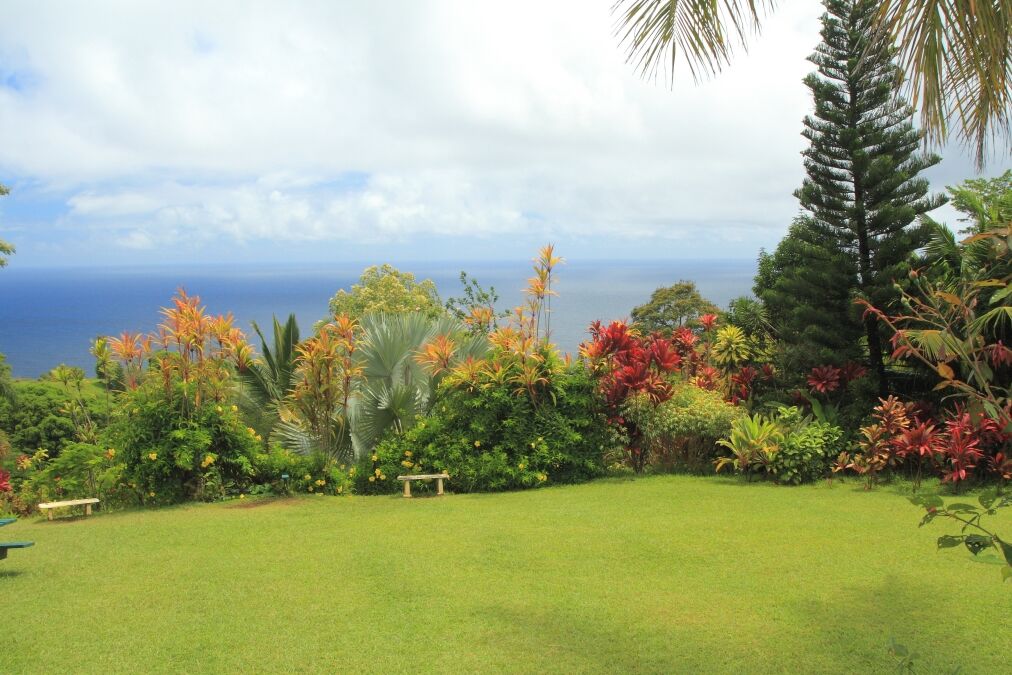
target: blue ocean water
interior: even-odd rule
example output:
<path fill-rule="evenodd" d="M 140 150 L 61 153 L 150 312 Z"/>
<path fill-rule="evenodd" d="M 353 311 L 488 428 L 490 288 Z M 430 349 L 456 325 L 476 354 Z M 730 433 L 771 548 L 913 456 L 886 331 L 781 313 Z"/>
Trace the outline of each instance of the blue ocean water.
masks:
<path fill-rule="evenodd" d="M 238 326 L 250 333 L 250 320 L 269 327 L 272 314 L 284 317 L 295 312 L 304 335 L 309 332 L 313 323 L 327 314 L 327 301 L 338 289 L 352 286 L 366 264 L 343 263 L 332 265 L 210 268 L 190 267 L 22 269 L 8 268 L 0 272 L 0 347 L 17 377 L 37 377 L 61 363 L 79 366 L 92 373 L 93 362 L 88 352 L 90 341 L 99 335 L 115 335 L 125 330 L 151 333 L 160 321 L 159 308 L 167 305 L 178 286 L 198 296 L 212 314 L 233 312 Z M 633 307 L 646 301 L 655 288 L 684 279 L 695 281 L 702 294 L 722 307 L 733 297 L 750 293 L 756 263 L 746 260 L 697 261 L 573 261 L 559 268 L 552 318 L 553 339 L 563 351 L 575 352 L 593 320 L 625 319 Z M 495 286 L 504 309 L 518 304 L 531 271 L 529 262 L 471 263 L 431 262 L 397 263 L 398 268 L 435 281 L 442 298 L 461 295 L 458 273 L 463 269 L 485 286 Z"/>

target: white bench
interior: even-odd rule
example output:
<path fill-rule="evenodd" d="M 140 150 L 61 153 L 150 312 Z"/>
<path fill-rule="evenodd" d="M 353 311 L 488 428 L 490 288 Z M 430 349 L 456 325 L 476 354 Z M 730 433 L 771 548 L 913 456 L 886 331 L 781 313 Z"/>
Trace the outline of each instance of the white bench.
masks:
<path fill-rule="evenodd" d="M 52 509 L 64 507 L 83 505 L 85 506 L 85 516 L 90 516 L 92 513 L 92 504 L 97 504 L 101 501 L 96 498 L 83 499 L 44 503 L 38 505 L 38 509 L 47 511 L 48 520 L 53 520 L 53 513 Z"/>
<path fill-rule="evenodd" d="M 428 480 L 437 479 L 437 496 L 441 496 L 444 494 L 443 487 L 443 480 L 449 478 L 449 475 L 445 473 L 439 474 L 402 475 L 396 478 L 404 483 L 404 497 L 409 498 L 412 496 L 410 486 L 412 481 L 419 480 Z"/>

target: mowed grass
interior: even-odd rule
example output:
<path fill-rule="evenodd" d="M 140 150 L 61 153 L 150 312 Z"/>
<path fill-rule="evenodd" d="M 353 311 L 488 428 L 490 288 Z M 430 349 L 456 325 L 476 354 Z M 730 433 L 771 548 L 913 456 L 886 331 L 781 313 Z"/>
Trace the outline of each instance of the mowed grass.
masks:
<path fill-rule="evenodd" d="M 973 563 L 964 551 L 934 552 L 934 538 L 951 527 L 916 528 L 920 512 L 892 490 L 864 493 L 854 483 L 793 488 L 740 484 L 729 480 L 666 476 L 515 493 L 404 500 L 398 497 L 303 498 L 255 504 L 240 502 L 110 514 L 58 522 L 21 521 L 0 531 L 3 539 L 35 539 L 35 548 L 13 552 L 0 565 L 0 673 L 456 671 L 603 672 L 887 672 L 893 667 L 884 645 L 890 635 L 920 653 L 920 671 L 1009 672 L 1011 584 L 1002 585 L 998 567 Z"/>

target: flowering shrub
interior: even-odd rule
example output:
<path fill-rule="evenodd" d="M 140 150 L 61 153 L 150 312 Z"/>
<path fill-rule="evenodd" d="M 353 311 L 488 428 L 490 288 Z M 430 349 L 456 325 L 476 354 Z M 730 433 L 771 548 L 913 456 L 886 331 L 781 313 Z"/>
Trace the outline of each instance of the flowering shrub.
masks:
<path fill-rule="evenodd" d="M 440 402 L 432 413 L 403 434 L 390 437 L 359 462 L 355 489 L 363 494 L 396 492 L 400 487 L 397 475 L 448 472 L 452 490 L 462 492 L 519 489 L 554 483 L 581 482 L 604 472 L 603 457 L 611 437 L 604 415 L 598 412 L 594 384 L 580 366 L 565 367 L 557 363 L 551 367 L 551 381 L 535 399 L 500 377 L 498 368 L 477 370 L 473 388 L 456 385 L 450 377 L 441 385 Z"/>
<path fill-rule="evenodd" d="M 198 406 L 184 397 L 180 386 L 173 394 L 167 397 L 160 386 L 144 386 L 124 394 L 109 431 L 108 441 L 117 449 L 124 465 L 123 478 L 142 503 L 168 503 L 189 499 L 211 500 L 243 492 L 249 485 L 254 472 L 252 460 L 262 446 L 256 432 L 240 423 L 237 408 L 206 401 Z M 185 415 L 179 406 L 186 406 Z"/>

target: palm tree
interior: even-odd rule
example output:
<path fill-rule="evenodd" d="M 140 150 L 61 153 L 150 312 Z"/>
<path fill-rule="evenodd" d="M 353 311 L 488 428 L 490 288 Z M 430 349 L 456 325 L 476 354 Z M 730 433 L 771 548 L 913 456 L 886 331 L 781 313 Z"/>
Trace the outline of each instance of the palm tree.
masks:
<path fill-rule="evenodd" d="M 252 322 L 253 327 L 260 339 L 262 355 L 239 374 L 239 399 L 241 408 L 254 429 L 266 440 L 279 420 L 278 413 L 279 405 L 295 386 L 297 349 L 300 335 L 295 315 L 291 314 L 283 325 L 273 316 L 273 347 L 269 346 L 263 333 L 256 322 Z"/>
<path fill-rule="evenodd" d="M 405 314 L 371 314 L 362 319 L 364 338 L 357 354 L 363 370 L 364 382 L 353 404 L 351 418 L 352 436 L 357 455 L 370 451 L 389 429 L 399 434 L 412 426 L 416 418 L 429 412 L 433 404 L 441 374 L 435 374 L 423 367 L 417 357 L 424 346 L 440 336 L 450 336 L 453 347 L 453 360 L 458 362 L 469 357 L 479 358 L 487 352 L 489 345 L 485 336 L 469 333 L 467 326 L 455 318 L 446 315 L 435 319 L 421 313 Z"/>
<path fill-rule="evenodd" d="M 906 79 L 900 92 L 921 110 L 921 121 L 929 140 L 937 144 L 945 139 L 951 122 L 956 126 L 959 140 L 973 149 L 979 167 L 983 167 L 992 142 L 1009 139 L 1012 119 L 1012 4 L 1006 0 L 882 0 L 875 19 L 876 29 L 896 45 L 898 63 Z M 763 18 L 776 7 L 773 0 L 616 0 L 612 11 L 619 17 L 616 31 L 630 58 L 644 76 L 654 76 L 661 70 L 671 78 L 680 53 L 695 78 L 715 74 L 730 62 L 735 46 L 746 47 L 748 38 L 759 31 Z"/>

